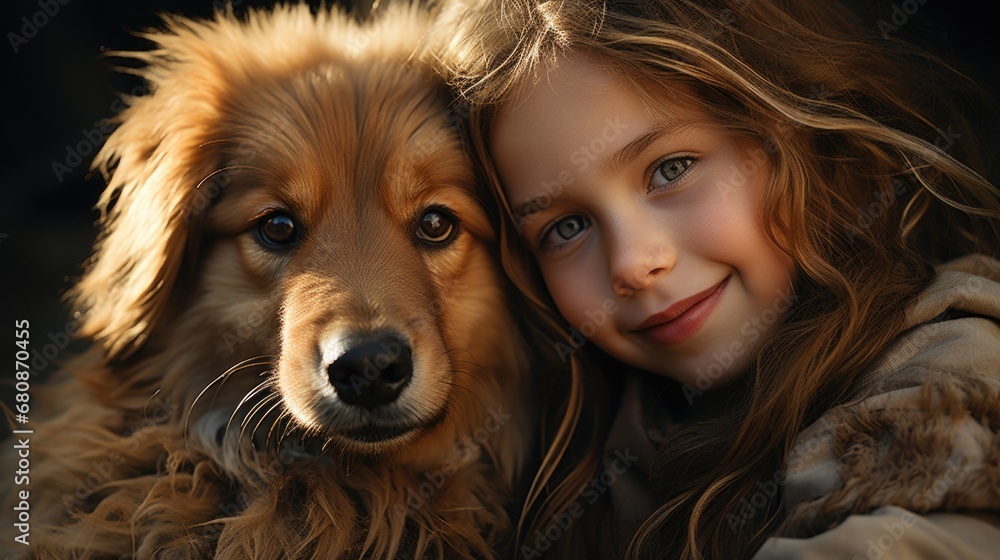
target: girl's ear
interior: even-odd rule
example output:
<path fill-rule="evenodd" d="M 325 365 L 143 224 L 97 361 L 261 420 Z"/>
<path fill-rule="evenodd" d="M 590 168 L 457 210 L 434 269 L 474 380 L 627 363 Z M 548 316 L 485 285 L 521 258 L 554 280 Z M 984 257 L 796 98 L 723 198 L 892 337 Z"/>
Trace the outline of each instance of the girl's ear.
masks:
<path fill-rule="evenodd" d="M 115 118 L 119 125 L 96 157 L 93 168 L 101 171 L 108 184 L 98 203 L 100 231 L 93 254 L 79 283 L 66 294 L 80 322 L 79 336 L 95 340 L 104 347 L 107 361 L 125 358 L 142 345 L 166 309 L 183 261 L 193 259 L 204 210 L 220 190 L 211 177 L 219 167 L 216 148 L 209 143 L 211 123 L 218 121 L 216 106 L 222 89 L 218 75 L 176 49 L 165 48 L 152 53 L 133 55 L 149 64 L 140 74 L 148 81 L 149 93 L 130 99 L 131 104 Z M 163 38 L 177 44 L 183 37 L 151 37 L 165 47 Z"/>

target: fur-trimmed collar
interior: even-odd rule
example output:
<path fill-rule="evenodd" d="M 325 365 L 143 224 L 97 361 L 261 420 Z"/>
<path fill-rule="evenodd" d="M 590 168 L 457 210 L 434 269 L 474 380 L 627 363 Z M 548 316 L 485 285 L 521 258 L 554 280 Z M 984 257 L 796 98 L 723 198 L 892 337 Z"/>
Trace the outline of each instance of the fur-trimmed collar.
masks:
<path fill-rule="evenodd" d="M 971 256 L 940 266 L 936 279 L 907 312 L 908 330 L 901 334 L 861 382 L 854 402 L 834 408 L 800 434 L 788 458 L 783 499 L 787 515 L 777 535 L 802 538 L 828 530 L 852 514 L 866 513 L 887 505 L 899 506 L 914 512 L 1000 510 L 1000 295 L 1000 261 L 981 256 Z"/>

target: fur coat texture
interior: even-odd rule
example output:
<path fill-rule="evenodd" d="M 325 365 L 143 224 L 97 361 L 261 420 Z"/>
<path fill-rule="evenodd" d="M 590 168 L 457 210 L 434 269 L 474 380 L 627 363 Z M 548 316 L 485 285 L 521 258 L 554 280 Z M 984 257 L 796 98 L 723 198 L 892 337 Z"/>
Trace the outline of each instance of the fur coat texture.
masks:
<path fill-rule="evenodd" d="M 967 257 L 939 268 L 937 278 L 908 312 L 906 324 L 912 326 L 900 335 L 864 379 L 858 391 L 859 401 L 835 408 L 801 433 L 789 458 L 783 498 L 787 516 L 776 537 L 769 540 L 754 559 L 809 558 L 915 559 L 996 559 L 1000 541 L 1000 261 L 982 257 Z"/>

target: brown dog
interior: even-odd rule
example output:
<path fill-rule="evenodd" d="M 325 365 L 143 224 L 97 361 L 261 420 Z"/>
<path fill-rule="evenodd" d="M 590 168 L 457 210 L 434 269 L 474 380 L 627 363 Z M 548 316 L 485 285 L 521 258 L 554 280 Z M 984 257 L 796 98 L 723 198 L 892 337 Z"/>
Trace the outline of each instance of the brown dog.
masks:
<path fill-rule="evenodd" d="M 80 335 L 95 342 L 92 351 L 70 363 L 45 394 L 47 421 L 36 429 L 32 476 L 32 553 L 41 558 L 488 558 L 509 537 L 510 522 L 504 508 L 530 439 L 531 408 L 520 401 L 528 382 L 524 345 L 506 304 L 506 286 L 490 248 L 494 233 L 477 200 L 475 175 L 427 46 L 434 18 L 409 7 L 360 26 L 341 13 L 298 6 L 204 21 L 170 18 L 165 31 L 147 34 L 157 49 L 129 56 L 144 62 L 149 93 L 132 99 L 95 163 L 110 183 L 101 200 L 102 229 L 93 260 L 72 294 L 81 326 Z"/>

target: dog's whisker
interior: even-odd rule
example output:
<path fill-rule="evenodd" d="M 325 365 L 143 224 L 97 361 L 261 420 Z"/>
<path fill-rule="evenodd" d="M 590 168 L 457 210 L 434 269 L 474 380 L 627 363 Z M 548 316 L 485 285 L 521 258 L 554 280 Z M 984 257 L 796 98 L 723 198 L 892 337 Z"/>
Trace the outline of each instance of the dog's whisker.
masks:
<path fill-rule="evenodd" d="M 467 364 L 477 368 L 493 381 L 497 388 L 500 386 L 500 381 L 495 372 L 488 368 L 474 361 L 464 360 L 452 360 L 456 364 Z M 481 377 L 476 377 L 477 380 L 483 381 Z"/>
<path fill-rule="evenodd" d="M 252 406 L 250 409 L 240 422 L 241 428 L 240 437 L 242 438 L 244 431 L 258 411 L 275 399 L 281 397 L 275 393 L 269 393 Z"/>
<path fill-rule="evenodd" d="M 233 410 L 226 425 L 225 433 L 228 433 L 234 419 L 242 406 L 255 396 L 261 391 L 265 389 L 271 382 L 270 377 L 257 385 L 244 396 Z"/>
<path fill-rule="evenodd" d="M 452 415 L 448 415 L 447 417 L 447 421 L 451 423 L 454 429 L 456 434 L 458 434 L 462 432 L 461 426 L 456 419 Z"/>
<path fill-rule="evenodd" d="M 240 426 L 244 428 L 246 427 L 253 415 L 273 399 L 281 398 L 281 396 L 276 393 L 268 393 L 253 405 L 240 422 Z M 252 392 L 258 394 L 264 391 L 267 387 L 262 387 L 261 384 L 254 388 Z"/>
<path fill-rule="evenodd" d="M 273 387 L 274 383 L 273 377 L 267 377 L 250 390 L 243 398 L 236 408 L 237 410 L 248 401 L 269 387 Z M 267 372 L 262 372 L 261 375 L 266 375 Z"/>
<path fill-rule="evenodd" d="M 233 422 L 239 413 L 241 408 L 245 404 L 260 391 L 263 390 L 263 382 L 255 387 L 245 395 L 231 413 L 226 425 L 225 431 L 228 432 Z"/>
<path fill-rule="evenodd" d="M 190 418 L 193 413 L 195 407 L 208 390 L 217 383 L 216 394 L 233 374 L 244 369 L 264 365 L 272 364 L 272 358 L 267 355 L 262 355 L 246 359 L 232 366 L 205 386 L 194 399 L 186 412 L 183 424 L 183 432 L 186 444 L 190 425 Z"/>
<path fill-rule="evenodd" d="M 148 421 L 148 408 L 150 403 L 160 392 L 163 388 L 158 388 L 153 393 L 147 400 L 144 406 L 143 411 L 143 418 Z"/>
<path fill-rule="evenodd" d="M 320 449 L 320 453 L 316 457 L 313 462 L 313 466 L 317 462 L 318 462 L 320 458 L 325 457 L 328 449 L 334 442 L 333 438 L 330 436 L 325 436 L 322 444 Z"/>
<path fill-rule="evenodd" d="M 213 171 L 199 181 L 195 188 L 197 190 L 208 180 L 217 174 L 235 169 L 247 169 L 265 172 L 265 171 L 257 167 L 245 165 L 228 165 Z"/>
<path fill-rule="evenodd" d="M 445 381 L 444 383 L 450 386 L 462 389 L 471 395 L 478 403 L 481 407 L 482 412 L 489 410 L 487 406 L 476 392 L 463 384 L 455 382 Z M 462 370 L 454 369 L 456 370 L 451 370 L 451 373 L 469 373 Z"/>
<path fill-rule="evenodd" d="M 313 468 L 322 458 L 326 457 L 326 454 L 329 448 L 334 442 L 334 438 L 327 435 L 322 435 L 322 442 L 320 446 L 319 452 L 315 454 L 310 463 L 309 468 Z"/>
<path fill-rule="evenodd" d="M 458 407 L 462 415 L 465 419 L 464 426 L 470 426 L 474 424 L 473 416 L 464 408 L 460 402 L 454 399 L 449 400 L 454 406 Z M 444 382 L 451 386 L 460 388 L 474 395 L 474 392 L 461 385 L 450 382 Z M 460 426 L 456 425 L 456 429 L 460 431 Z M 486 410 L 484 406 L 483 410 Z"/>
<path fill-rule="evenodd" d="M 210 406 L 214 403 L 214 399 L 225 383 L 236 372 L 253 367 L 264 366 L 272 363 L 270 359 L 266 356 L 257 356 L 259 357 L 250 358 L 232 366 L 208 384 L 201 391 L 189 407 L 185 419 L 185 434 L 187 431 L 191 414 L 193 414 L 194 409 L 200 400 L 211 387 L 217 383 L 220 383 L 216 388 L 216 393 Z"/>
<path fill-rule="evenodd" d="M 209 140 L 202 143 L 198 145 L 198 148 L 203 148 L 210 145 L 230 143 L 239 145 L 239 140 L 235 139 L 225 138 L 219 138 L 217 139 Z"/>
<path fill-rule="evenodd" d="M 451 358 L 454 363 L 459 364 L 468 364 L 474 366 L 480 370 L 494 382 L 498 388 L 501 384 L 495 372 L 474 360 L 462 360 Z M 462 352 L 473 357 L 472 352 L 461 348 L 453 348 L 446 351 L 445 356 L 454 352 Z"/>
<path fill-rule="evenodd" d="M 278 440 L 279 447 L 289 436 L 297 434 L 300 439 L 300 443 L 305 447 L 305 435 L 300 431 L 294 429 L 294 418 L 290 421 L 285 422 L 282 428 L 282 432 Z M 288 418 L 292 418 L 289 410 L 285 409 L 282 415 Z"/>
<path fill-rule="evenodd" d="M 288 409 L 282 408 L 278 415 L 272 423 L 265 438 L 265 445 L 268 444 L 275 429 L 278 425 L 282 423 L 284 419 L 288 417 Z M 276 447 L 280 449 L 282 443 L 285 437 L 278 437 L 276 440 Z"/>
<path fill-rule="evenodd" d="M 261 425 L 276 408 L 281 406 L 280 395 L 272 394 L 274 396 L 273 400 L 275 401 L 260 418 L 249 436 L 252 441 Z M 263 403 L 268 401 L 268 397 L 261 401 Z M 265 447 L 267 443 L 267 439 L 265 437 Z"/>

